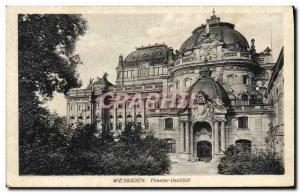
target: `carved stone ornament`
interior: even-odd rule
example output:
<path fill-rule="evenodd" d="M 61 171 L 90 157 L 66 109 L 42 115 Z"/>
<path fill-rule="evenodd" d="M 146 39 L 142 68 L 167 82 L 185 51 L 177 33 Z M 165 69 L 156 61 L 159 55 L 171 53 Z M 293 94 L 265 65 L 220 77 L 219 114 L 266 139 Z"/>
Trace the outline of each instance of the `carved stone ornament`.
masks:
<path fill-rule="evenodd" d="M 197 98 L 197 105 L 193 110 L 192 115 L 193 113 L 193 118 L 198 121 L 202 122 L 203 121 L 207 118 L 211 116 L 213 111 L 213 106 L 210 102 L 206 100 L 203 93 L 199 93 L 198 97 Z"/>

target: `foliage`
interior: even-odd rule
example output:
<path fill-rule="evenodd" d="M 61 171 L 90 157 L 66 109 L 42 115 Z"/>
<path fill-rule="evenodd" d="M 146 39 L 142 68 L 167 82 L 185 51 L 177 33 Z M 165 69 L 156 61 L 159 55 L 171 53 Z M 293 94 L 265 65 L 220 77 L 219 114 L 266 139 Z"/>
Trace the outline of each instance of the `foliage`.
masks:
<path fill-rule="evenodd" d="M 282 161 L 280 158 L 267 151 L 268 152 L 262 152 L 258 154 L 252 154 L 248 151 L 244 151 L 235 147 L 236 146 L 230 145 L 224 153 L 224 157 L 222 157 L 218 166 L 218 170 L 220 174 L 234 175 L 265 174 L 284 174 L 284 169 Z"/>
<path fill-rule="evenodd" d="M 44 145 L 39 147 L 31 148 L 29 152 L 25 153 L 25 158 L 23 155 L 22 166 L 23 174 L 50 175 L 159 175 L 169 173 L 170 161 L 167 152 L 167 145 L 165 141 L 156 138 L 152 136 L 141 137 L 141 129 L 131 130 L 131 125 L 126 127 L 125 131 L 120 135 L 120 140 L 116 141 L 112 140 L 112 136 L 109 134 L 100 135 L 98 138 L 95 134 L 97 131 L 95 125 L 86 125 L 77 128 L 73 131 L 73 135 L 69 140 L 63 135 L 63 140 L 56 145 L 56 141 L 52 140 L 46 142 L 54 148 Z"/>
<path fill-rule="evenodd" d="M 81 86 L 76 69 L 77 65 L 81 63 L 79 56 L 75 52 L 75 45 L 78 38 L 84 34 L 87 28 L 86 21 L 79 15 L 64 15 L 18 14 L 18 70 L 19 100 L 19 126 L 20 174 L 27 173 L 35 173 L 55 171 L 56 170 L 50 167 L 53 159 L 59 158 L 66 147 L 66 142 L 72 134 L 69 129 L 64 118 L 61 118 L 54 114 L 49 113 L 47 109 L 40 107 L 42 103 L 53 96 L 53 92 L 61 92 L 66 94 L 70 88 Z"/>
<path fill-rule="evenodd" d="M 44 97 L 52 97 L 54 91 L 61 92 L 66 94 L 70 88 L 81 86 L 76 69 L 77 65 L 81 63 L 80 58 L 74 51 L 76 42 L 80 36 L 84 35 L 87 28 L 87 22 L 79 15 L 65 15 L 61 14 L 57 15 L 47 14 L 43 15 L 39 14 L 26 15 L 20 14 L 18 17 L 18 46 L 19 68 L 19 82 L 21 85 L 21 89 L 26 86 L 27 92 L 34 93 L 38 93 Z"/>
<path fill-rule="evenodd" d="M 39 174 L 43 173 L 45 174 L 49 174 L 56 171 L 60 167 L 65 168 L 61 165 L 64 163 L 62 160 L 68 144 L 67 141 L 67 136 L 63 133 L 72 133 L 72 131 L 65 127 L 65 122 L 64 118 L 59 117 L 56 115 L 51 114 L 45 110 L 42 114 L 36 115 L 37 119 L 33 121 L 33 126 L 34 130 L 29 130 L 27 134 L 23 134 L 21 139 L 28 143 L 25 145 L 20 145 L 19 151 L 20 153 L 20 158 L 19 162 L 20 174 Z M 66 131 L 62 131 L 64 127 Z M 58 160 L 61 159 L 61 161 Z"/>
<path fill-rule="evenodd" d="M 141 138 L 141 128 L 132 129 L 132 125 L 127 125 L 121 135 L 120 140 L 116 141 L 111 140 L 111 135 L 101 135 L 101 139 L 94 136 L 87 137 L 89 132 L 84 132 L 85 137 L 80 139 L 80 144 L 84 143 L 86 145 L 80 145 L 80 147 L 71 145 L 70 148 L 74 151 L 69 151 L 68 159 L 70 164 L 70 169 L 67 174 L 96 175 L 156 175 L 168 173 L 170 164 L 166 149 L 166 143 L 162 140 L 157 139 L 151 136 L 147 136 L 145 139 Z M 75 143 L 71 142 L 70 144 L 77 144 L 75 141 Z M 89 125 L 84 128 L 90 127 Z M 76 148 L 75 152 L 73 148 Z"/>

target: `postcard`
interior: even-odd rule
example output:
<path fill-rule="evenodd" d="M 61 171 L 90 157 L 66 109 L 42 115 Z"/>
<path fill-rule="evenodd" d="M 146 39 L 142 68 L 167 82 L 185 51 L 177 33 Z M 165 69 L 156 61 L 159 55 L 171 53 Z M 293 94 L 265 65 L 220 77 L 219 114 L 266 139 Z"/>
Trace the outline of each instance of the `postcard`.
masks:
<path fill-rule="evenodd" d="M 179 7 L 149 6 L 81 7 L 7 7 L 7 145 L 7 187 L 75 187 L 138 188 L 215 187 L 295 187 L 295 132 L 294 117 L 295 113 L 294 40 L 294 10 L 292 6 L 280 7 L 231 6 Z"/>

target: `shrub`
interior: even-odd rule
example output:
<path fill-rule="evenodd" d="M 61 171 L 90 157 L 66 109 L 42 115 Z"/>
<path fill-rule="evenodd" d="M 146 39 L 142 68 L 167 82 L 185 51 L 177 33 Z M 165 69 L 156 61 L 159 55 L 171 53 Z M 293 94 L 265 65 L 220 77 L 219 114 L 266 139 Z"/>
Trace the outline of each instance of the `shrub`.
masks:
<path fill-rule="evenodd" d="M 281 159 L 272 153 L 268 152 L 262 152 L 258 154 L 251 154 L 250 152 L 241 150 L 236 148 L 235 146 L 231 145 L 226 150 L 224 153 L 224 157 L 222 157 L 218 166 L 218 170 L 220 174 L 234 175 L 238 175 L 261 174 L 278 174 L 276 175 L 284 174 L 284 167 Z"/>
<path fill-rule="evenodd" d="M 131 124 L 127 124 L 118 141 L 113 141 L 110 133 L 103 133 L 99 139 L 91 132 L 87 132 L 84 130 L 94 131 L 88 127 L 95 127 L 93 126 L 86 126 L 74 133 L 76 137 L 73 137 L 70 144 L 68 159 L 70 169 L 68 174 L 95 175 L 161 175 L 169 172 L 170 162 L 167 152 L 167 145 L 165 141 L 156 138 L 152 136 L 148 136 L 144 138 L 141 138 L 141 129 Z"/>
<path fill-rule="evenodd" d="M 142 133 L 141 128 L 131 127 L 134 125 L 127 125 L 121 135 L 119 141 L 114 141 L 110 132 L 103 132 L 100 136 L 96 136 L 97 129 L 95 125 L 85 125 L 77 128 L 73 131 L 71 137 L 66 134 L 65 124 L 61 119 L 55 116 L 46 116 L 48 121 L 38 122 L 36 129 L 39 129 L 38 135 L 32 143 L 20 147 L 20 174 L 23 175 L 159 175 L 169 173 L 170 161 L 167 152 L 167 145 L 165 141 L 156 138 L 152 136 L 148 136 L 141 138 Z"/>

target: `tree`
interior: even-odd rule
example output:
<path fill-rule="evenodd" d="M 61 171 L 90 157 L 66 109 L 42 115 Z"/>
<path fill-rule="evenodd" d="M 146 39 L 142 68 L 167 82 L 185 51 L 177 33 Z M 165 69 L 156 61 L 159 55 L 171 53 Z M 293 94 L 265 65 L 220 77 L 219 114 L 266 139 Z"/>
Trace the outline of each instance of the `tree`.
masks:
<path fill-rule="evenodd" d="M 44 110 L 38 106 L 42 103 L 42 99 L 48 99 L 54 96 L 53 95 L 54 91 L 60 92 L 66 94 L 69 89 L 80 86 L 79 76 L 76 70 L 77 65 L 81 63 L 80 58 L 74 51 L 76 42 L 80 36 L 84 35 L 87 28 L 87 22 L 79 15 L 28 15 L 20 14 L 18 17 L 18 43 L 19 91 L 20 126 L 31 127 L 36 117 L 34 116 L 41 114 Z"/>
<path fill-rule="evenodd" d="M 81 63 L 80 58 L 74 51 L 78 37 L 84 35 L 87 28 L 87 22 L 79 15 L 24 15 L 20 14 L 18 18 L 18 42 L 19 50 L 18 54 L 19 60 L 19 83 L 22 85 L 21 89 L 26 87 L 27 91 L 33 92 L 37 92 L 44 97 L 52 97 L 54 91 L 61 92 L 65 94 L 67 93 L 69 89 L 80 86 L 79 76 L 76 70 L 77 65 Z"/>
<path fill-rule="evenodd" d="M 52 132 L 56 131 L 51 129 L 49 119 L 50 113 L 44 108 L 40 106 L 44 101 L 52 98 L 55 91 L 66 94 L 70 89 L 81 85 L 78 74 L 76 70 L 77 65 L 81 63 L 80 58 L 75 52 L 75 46 L 80 36 L 84 35 L 87 28 L 87 21 L 80 15 L 73 15 L 27 14 L 20 14 L 18 17 L 18 69 L 19 99 L 19 123 L 20 167 L 22 169 L 22 162 L 30 164 L 29 160 L 34 159 L 29 156 L 35 156 L 34 147 L 38 147 L 47 149 L 49 144 L 47 144 L 49 135 L 47 128 Z M 54 129 L 58 125 L 52 125 Z M 58 121 L 57 116 L 54 120 Z M 27 161 L 23 159 L 28 157 Z"/>

